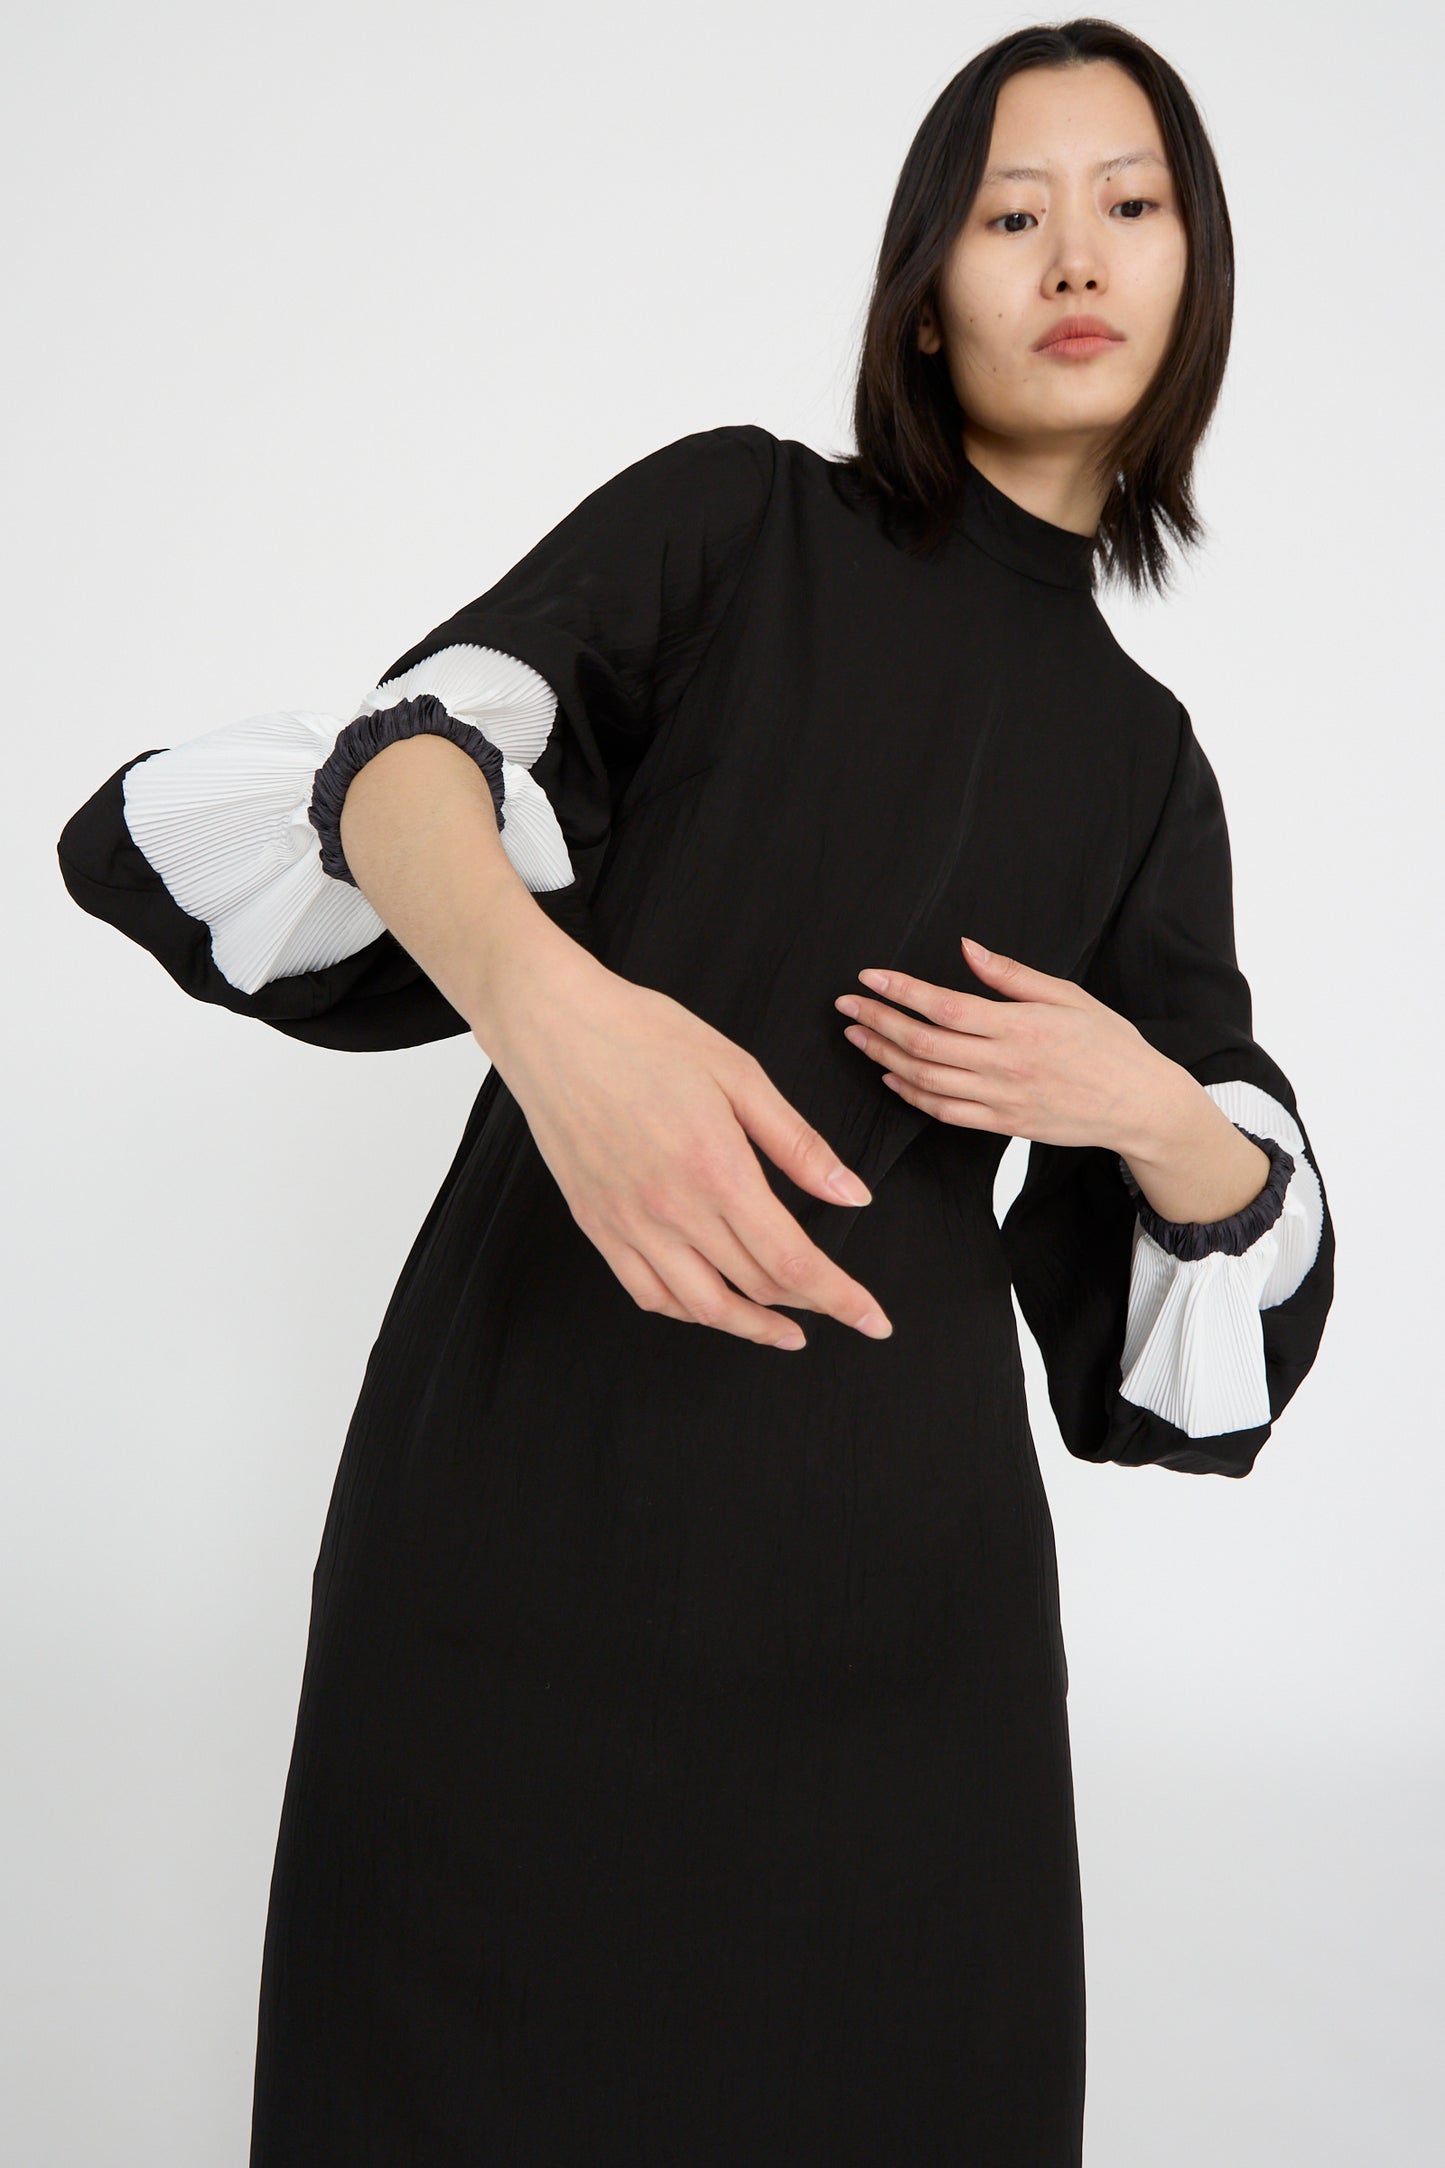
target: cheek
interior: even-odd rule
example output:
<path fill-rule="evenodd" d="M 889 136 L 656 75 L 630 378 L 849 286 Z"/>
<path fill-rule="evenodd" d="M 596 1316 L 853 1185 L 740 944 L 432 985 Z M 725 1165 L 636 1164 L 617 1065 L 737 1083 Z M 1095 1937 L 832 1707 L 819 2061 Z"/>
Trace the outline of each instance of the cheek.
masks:
<path fill-rule="evenodd" d="M 1141 339 L 1158 359 L 1168 344 L 1182 294 L 1186 265 L 1185 249 L 1178 231 L 1161 231 L 1154 246 L 1140 253 L 1131 268 L 1134 317 Z"/>
<path fill-rule="evenodd" d="M 1015 323 L 1020 313 L 1017 279 L 1001 278 L 994 263 L 970 263 L 966 258 L 960 261 L 951 297 L 951 323 L 962 357 L 970 364 L 991 372 L 1001 367 L 1016 343 Z"/>

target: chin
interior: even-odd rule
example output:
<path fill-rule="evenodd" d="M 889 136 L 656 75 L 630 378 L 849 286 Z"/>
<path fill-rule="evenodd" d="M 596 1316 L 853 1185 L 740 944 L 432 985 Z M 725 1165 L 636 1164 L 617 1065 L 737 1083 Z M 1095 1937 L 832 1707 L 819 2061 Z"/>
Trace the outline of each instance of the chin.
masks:
<path fill-rule="evenodd" d="M 1115 396 L 1105 399 L 1096 398 L 1051 402 L 1047 410 L 1033 414 L 1032 426 L 1042 431 L 1064 433 L 1088 430 L 1103 432 L 1117 428 L 1134 408 L 1134 399 Z"/>

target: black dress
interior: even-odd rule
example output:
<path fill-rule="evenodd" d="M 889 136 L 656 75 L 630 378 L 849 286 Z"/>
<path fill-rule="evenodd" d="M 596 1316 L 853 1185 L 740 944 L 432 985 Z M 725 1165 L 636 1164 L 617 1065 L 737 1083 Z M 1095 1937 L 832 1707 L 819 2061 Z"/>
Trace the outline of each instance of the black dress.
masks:
<path fill-rule="evenodd" d="M 1067 2168 L 1081 2159 L 1086 2013 L 1080 1899 L 1054 1534 L 1029 1426 L 1010 1288 L 1040 1344 L 1064 1445 L 1082 1459 L 1242 1477 L 1314 1359 L 1332 1294 L 1333 1229 L 1289 1080 L 1252 1036 L 1250 991 L 1234 957 L 1229 844 L 1214 775 L 1178 700 L 1119 649 L 1093 599 L 1090 542 L 1026 512 L 975 470 L 944 553 L 925 562 L 843 467 L 745 424 L 685 436 L 604 483 L 492 588 L 399 658 L 353 718 L 263 717 L 128 761 L 68 822 L 58 848 L 74 899 L 149 948 L 187 991 L 329 1049 L 395 1048 L 467 1029 L 349 883 L 335 820 L 348 775 L 391 734 L 446 729 L 489 774 L 506 844 L 545 909 L 619 974 L 669 993 L 745 1047 L 874 1191 L 866 1208 L 825 1205 L 762 1164 L 803 1227 L 883 1302 L 895 1332 L 881 1343 L 805 1311 L 806 1351 L 789 1355 L 640 1310 L 575 1223 L 504 1081 L 490 1070 L 380 1326 L 346 1440 L 314 1575 L 311 1632 L 275 1867 L 261 1989 L 252 2168 L 929 2168 Z M 990 1200 L 1006 1137 L 942 1123 L 891 1094 L 832 1006 L 873 965 L 976 991 L 960 934 L 1091 989 L 1190 1071 L 1272 1157 L 1266 1189 L 1234 1220 L 1182 1227 L 1154 1216 L 1113 1152 L 1038 1145 L 1001 1229 Z"/>

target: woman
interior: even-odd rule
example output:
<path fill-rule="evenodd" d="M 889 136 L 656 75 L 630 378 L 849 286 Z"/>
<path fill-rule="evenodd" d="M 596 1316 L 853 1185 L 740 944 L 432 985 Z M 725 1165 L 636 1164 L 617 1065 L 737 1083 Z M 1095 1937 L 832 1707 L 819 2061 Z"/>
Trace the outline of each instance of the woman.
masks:
<path fill-rule="evenodd" d="M 493 1063 L 373 1345 L 324 1531 L 264 1952 L 252 2166 L 951 2163 L 1056 2168 L 1081 2160 L 1085 2049 L 1081 1914 L 1054 1535 L 1028 1423 L 1010 1287 L 1040 1343 L 1064 1444 L 1082 1459 L 1242 1477 L 1314 1359 L 1332 1292 L 1333 1230 L 1290 1082 L 1257 1042 L 1234 948 L 1228 835 L 1213 772 L 1178 699 L 1120 651 L 1095 603 L 1096 572 L 1163 588 L 1165 534 L 1198 539 L 1188 479 L 1228 352 L 1232 261 L 1226 204 L 1200 118 L 1174 71 L 1129 33 L 1093 20 L 1005 37 L 947 86 L 911 147 L 887 224 L 857 384 L 857 456 L 835 461 L 750 423 L 701 431 L 646 456 L 588 497 L 502 579 L 400 656 L 351 716 L 261 715 L 127 761 L 65 827 L 59 855 L 75 900 L 147 946 L 188 991 L 325 1047 L 366 1051 L 472 1030 Z M 1031 1139 L 1025 1183 L 999 1229 L 992 1185 L 1009 1136 Z"/>

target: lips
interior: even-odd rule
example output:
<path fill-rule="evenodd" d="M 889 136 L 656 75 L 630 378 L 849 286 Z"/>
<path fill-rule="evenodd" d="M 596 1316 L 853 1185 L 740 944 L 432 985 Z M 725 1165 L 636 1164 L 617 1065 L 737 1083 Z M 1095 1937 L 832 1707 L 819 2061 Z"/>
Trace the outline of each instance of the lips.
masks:
<path fill-rule="evenodd" d="M 1033 351 L 1043 352 L 1054 346 L 1076 342 L 1082 346 L 1088 342 L 1121 342 L 1124 335 L 1100 317 L 1089 315 L 1079 315 L 1064 318 L 1050 328 L 1034 345 Z"/>

